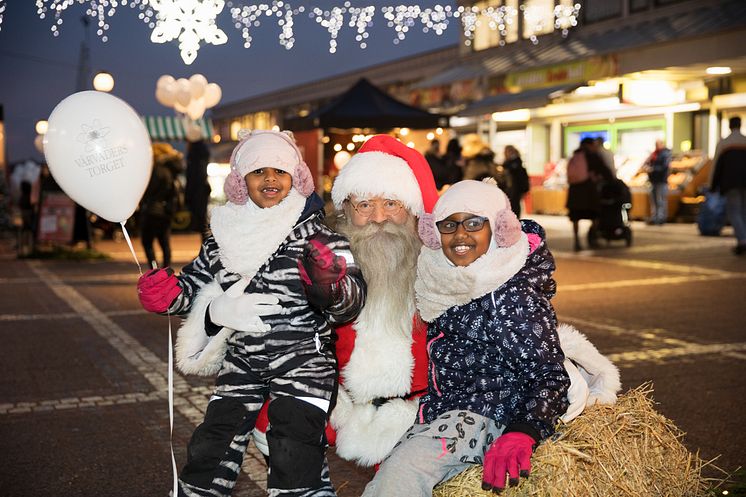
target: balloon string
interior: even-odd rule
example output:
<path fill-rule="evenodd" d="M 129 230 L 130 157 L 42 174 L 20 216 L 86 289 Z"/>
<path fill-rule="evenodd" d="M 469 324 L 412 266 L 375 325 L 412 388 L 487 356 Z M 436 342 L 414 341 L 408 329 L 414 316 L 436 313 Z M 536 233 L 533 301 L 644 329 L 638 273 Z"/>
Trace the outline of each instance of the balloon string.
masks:
<path fill-rule="evenodd" d="M 173 448 L 173 427 L 174 423 L 173 406 L 174 405 L 173 400 L 174 389 L 173 384 L 173 356 L 172 333 L 171 316 L 169 310 L 168 315 L 168 326 L 169 330 L 168 345 L 168 391 L 169 413 L 170 441 L 170 447 L 172 468 L 173 484 L 173 495 L 174 497 L 178 495 L 178 479 L 177 468 Z"/>
<path fill-rule="evenodd" d="M 139 272 L 142 277 L 143 274 L 142 269 L 137 257 L 127 230 L 125 226 L 125 222 L 119 222 L 122 228 L 123 234 L 133 257 L 138 267 Z"/>

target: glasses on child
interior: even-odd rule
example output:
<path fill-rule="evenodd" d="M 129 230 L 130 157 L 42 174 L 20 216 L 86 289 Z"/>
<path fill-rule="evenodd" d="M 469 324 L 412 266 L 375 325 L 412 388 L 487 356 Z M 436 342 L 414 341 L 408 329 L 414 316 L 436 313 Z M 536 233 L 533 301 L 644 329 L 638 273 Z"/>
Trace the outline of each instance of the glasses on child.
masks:
<path fill-rule="evenodd" d="M 380 205 L 383 211 L 386 216 L 394 216 L 400 212 L 403 207 L 402 203 L 396 200 L 390 199 L 384 199 L 379 201 L 366 200 L 362 200 L 356 203 L 351 202 L 353 209 L 359 214 L 367 218 L 371 216 L 379 205 Z"/>
<path fill-rule="evenodd" d="M 476 232 L 482 230 L 485 224 L 488 220 L 487 218 L 479 216 L 474 216 L 460 221 L 456 221 L 448 219 L 442 220 L 436 223 L 436 227 L 441 234 L 452 234 L 456 232 L 459 225 L 462 225 L 466 232 Z"/>

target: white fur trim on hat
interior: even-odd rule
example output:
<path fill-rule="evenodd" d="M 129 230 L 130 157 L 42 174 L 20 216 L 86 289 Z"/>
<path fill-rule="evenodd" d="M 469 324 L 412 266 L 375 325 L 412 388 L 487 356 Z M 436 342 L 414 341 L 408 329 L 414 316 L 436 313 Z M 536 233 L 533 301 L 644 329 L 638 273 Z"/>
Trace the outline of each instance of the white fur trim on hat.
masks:
<path fill-rule="evenodd" d="M 412 214 L 419 215 L 423 210 L 423 203 L 422 196 L 418 182 L 408 163 L 403 159 L 383 152 L 371 151 L 357 154 L 346 164 L 335 179 L 332 189 L 332 199 L 336 208 L 340 209 L 343 203 L 350 195 L 361 196 L 379 196 L 399 200 Z"/>

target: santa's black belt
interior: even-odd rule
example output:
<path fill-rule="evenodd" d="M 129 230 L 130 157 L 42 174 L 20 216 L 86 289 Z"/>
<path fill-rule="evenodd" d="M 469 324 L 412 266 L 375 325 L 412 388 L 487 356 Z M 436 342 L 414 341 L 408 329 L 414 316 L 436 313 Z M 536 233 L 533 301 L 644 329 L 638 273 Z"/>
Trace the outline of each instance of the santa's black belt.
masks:
<path fill-rule="evenodd" d="M 377 409 L 391 400 L 399 399 L 406 400 L 411 400 L 422 395 L 428 391 L 426 389 L 422 389 L 408 394 L 403 396 L 387 397 L 380 397 L 374 398 L 371 402 Z"/>

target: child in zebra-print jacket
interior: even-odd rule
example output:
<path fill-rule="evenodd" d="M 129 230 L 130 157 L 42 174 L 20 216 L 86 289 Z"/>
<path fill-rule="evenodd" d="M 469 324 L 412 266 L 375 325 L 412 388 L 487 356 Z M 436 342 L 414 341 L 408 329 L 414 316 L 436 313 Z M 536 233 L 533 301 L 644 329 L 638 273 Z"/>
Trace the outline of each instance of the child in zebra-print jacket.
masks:
<path fill-rule="evenodd" d="M 337 382 L 337 368 L 332 341 L 332 327 L 355 319 L 364 304 L 366 286 L 354 261 L 346 238 L 323 225 L 323 202 L 313 191 L 312 176 L 290 134 L 269 131 L 255 131 L 244 135 L 231 156 L 231 172 L 224 184 L 229 203 L 212 210 L 211 233 L 203 242 L 199 256 L 184 268 L 178 277 L 166 269 L 153 270 L 139 279 L 138 290 L 143 308 L 152 312 L 187 315 L 176 341 L 176 363 L 184 373 L 219 375 L 202 424 L 195 431 L 188 445 L 188 460 L 179 477 L 179 496 L 229 496 L 238 476 L 245 451 L 262 404 L 270 398 L 268 413 L 271 427 L 267 435 L 270 454 L 267 487 L 270 496 L 331 496 L 336 495 L 326 472 L 324 428 Z"/>

